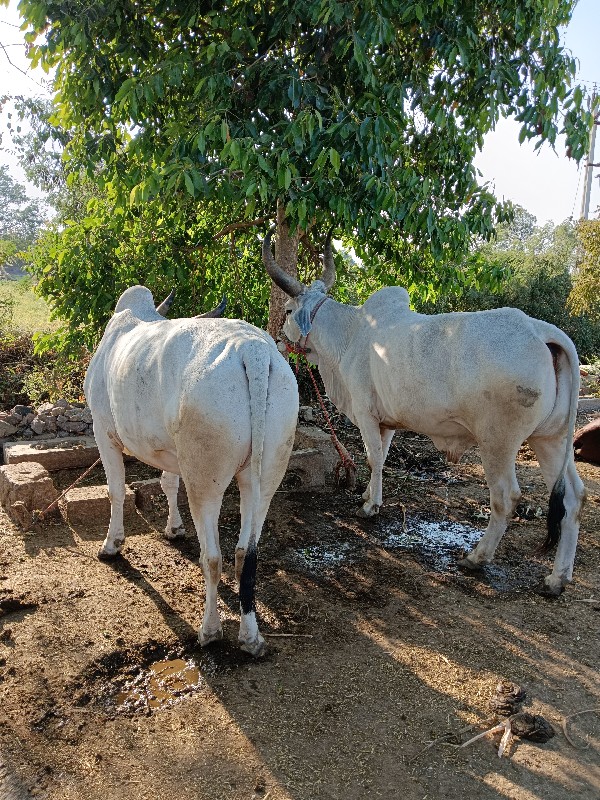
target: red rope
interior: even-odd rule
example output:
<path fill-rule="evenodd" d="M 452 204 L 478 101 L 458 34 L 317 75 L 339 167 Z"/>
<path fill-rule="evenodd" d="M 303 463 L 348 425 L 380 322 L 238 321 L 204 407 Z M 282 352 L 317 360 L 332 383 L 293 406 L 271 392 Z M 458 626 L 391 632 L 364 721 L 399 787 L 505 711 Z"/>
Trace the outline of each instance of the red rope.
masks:
<path fill-rule="evenodd" d="M 301 355 L 305 357 L 305 364 L 309 374 L 320 405 L 327 424 L 330 430 L 331 439 L 340 457 L 341 463 L 336 469 L 336 477 L 338 477 L 341 466 L 346 470 L 347 480 L 353 483 L 357 467 L 348 453 L 342 446 L 338 439 L 334 428 L 318 387 L 314 374 L 306 357 L 307 350 L 292 343 L 286 342 L 286 348 L 288 352 L 297 355 Z M 297 360 L 296 369 L 296 374 L 298 374 L 299 364 Z"/>

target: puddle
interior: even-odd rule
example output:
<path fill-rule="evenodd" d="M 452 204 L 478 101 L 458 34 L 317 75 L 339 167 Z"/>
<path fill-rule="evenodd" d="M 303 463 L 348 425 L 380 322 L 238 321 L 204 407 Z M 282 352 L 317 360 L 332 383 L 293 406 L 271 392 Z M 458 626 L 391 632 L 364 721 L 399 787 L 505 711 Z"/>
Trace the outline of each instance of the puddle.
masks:
<path fill-rule="evenodd" d="M 137 648 L 111 651 L 86 667 L 71 685 L 76 706 L 96 703 L 110 713 L 147 713 L 171 706 L 182 699 L 204 689 L 215 680 L 250 662 L 252 658 L 238 648 L 236 643 L 223 640 L 206 649 L 200 648 L 194 635 L 186 645 L 174 649 L 154 640 Z"/>
<path fill-rule="evenodd" d="M 117 707 L 136 708 L 143 706 L 153 709 L 161 708 L 172 704 L 181 697 L 198 689 L 203 682 L 199 667 L 193 662 L 178 658 L 172 660 L 158 661 L 149 665 L 148 669 L 129 682 L 117 693 L 115 700 Z"/>

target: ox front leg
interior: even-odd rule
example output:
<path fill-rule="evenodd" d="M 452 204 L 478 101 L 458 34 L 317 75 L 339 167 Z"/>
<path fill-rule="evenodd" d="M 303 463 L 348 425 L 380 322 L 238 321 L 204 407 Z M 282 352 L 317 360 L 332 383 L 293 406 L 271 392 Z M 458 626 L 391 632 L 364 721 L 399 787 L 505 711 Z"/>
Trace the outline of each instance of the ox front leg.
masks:
<path fill-rule="evenodd" d="M 177 499 L 180 479 L 178 475 L 164 471 L 161 476 L 160 483 L 168 502 L 168 518 L 164 534 L 167 539 L 172 540 L 185 537 L 186 532 L 178 508 Z"/>
<path fill-rule="evenodd" d="M 379 513 L 379 509 L 382 504 L 382 468 L 394 434 L 394 430 L 381 429 L 378 422 L 373 417 L 365 417 L 357 420 L 365 448 L 368 462 L 371 470 L 370 480 L 367 489 L 363 495 L 364 505 L 358 510 L 358 516 L 371 517 Z"/>
<path fill-rule="evenodd" d="M 111 510 L 110 521 L 107 535 L 98 552 L 98 558 L 108 559 L 116 556 L 121 550 L 125 539 L 123 515 L 123 510 L 126 490 L 125 477 L 125 469 L 123 459 L 122 450 L 111 441 L 105 433 L 95 434 L 97 444 L 106 475 Z"/>
<path fill-rule="evenodd" d="M 459 566 L 468 569 L 478 569 L 492 562 L 499 543 L 513 514 L 521 495 L 520 489 L 516 478 L 515 465 L 517 451 L 486 453 L 482 447 L 481 454 L 482 462 L 487 482 L 490 492 L 490 517 L 488 525 L 484 534 L 477 545 L 465 558 L 458 562 Z"/>

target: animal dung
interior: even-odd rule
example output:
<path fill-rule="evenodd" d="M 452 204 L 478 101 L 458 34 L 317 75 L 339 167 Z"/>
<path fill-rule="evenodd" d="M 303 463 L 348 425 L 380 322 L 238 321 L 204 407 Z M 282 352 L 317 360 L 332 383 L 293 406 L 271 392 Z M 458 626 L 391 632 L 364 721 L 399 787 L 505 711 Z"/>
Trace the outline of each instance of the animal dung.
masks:
<path fill-rule="evenodd" d="M 498 683 L 496 687 L 496 694 L 489 700 L 489 707 L 499 715 L 504 716 L 509 716 L 516 713 L 520 708 L 526 697 L 526 692 L 521 686 L 512 682 L 503 680 Z"/>

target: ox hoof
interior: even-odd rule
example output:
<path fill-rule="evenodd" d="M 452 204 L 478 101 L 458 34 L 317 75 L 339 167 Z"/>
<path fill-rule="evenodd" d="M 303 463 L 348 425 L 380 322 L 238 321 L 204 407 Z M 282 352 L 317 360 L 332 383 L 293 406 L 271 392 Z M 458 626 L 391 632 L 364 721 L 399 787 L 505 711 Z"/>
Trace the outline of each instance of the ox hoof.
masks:
<path fill-rule="evenodd" d="M 215 641 L 219 641 L 223 639 L 223 632 L 222 627 L 212 632 L 204 633 L 201 629 L 198 635 L 198 640 L 201 646 L 204 647 Z"/>
<path fill-rule="evenodd" d="M 124 542 L 120 542 L 113 546 L 107 546 L 104 543 L 100 548 L 97 554 L 98 559 L 108 561 L 116 558 L 121 555 L 121 550 Z"/>
<path fill-rule="evenodd" d="M 460 569 L 469 572 L 481 572 L 486 565 L 483 563 L 476 563 L 472 561 L 467 557 L 457 560 L 456 566 Z"/>
<path fill-rule="evenodd" d="M 260 635 L 258 638 L 252 641 L 239 640 L 241 649 L 256 658 L 261 657 L 265 654 L 266 648 L 266 644 L 264 640 Z"/>
<path fill-rule="evenodd" d="M 366 503 L 356 511 L 356 515 L 360 518 L 371 518 L 379 514 L 379 506 L 374 504 L 372 506 L 370 503 Z"/>
<path fill-rule="evenodd" d="M 185 537 L 186 533 L 185 527 L 182 525 L 176 528 L 166 528 L 164 534 L 166 539 L 170 541 L 183 538 Z"/>
<path fill-rule="evenodd" d="M 545 579 L 534 587 L 534 592 L 539 595 L 548 599 L 555 599 L 561 596 L 565 588 L 562 584 L 549 584 Z"/>

